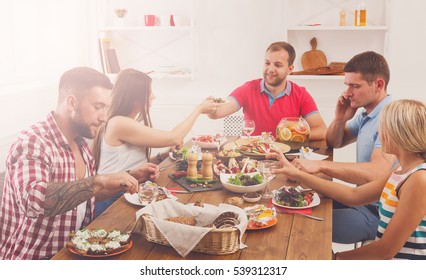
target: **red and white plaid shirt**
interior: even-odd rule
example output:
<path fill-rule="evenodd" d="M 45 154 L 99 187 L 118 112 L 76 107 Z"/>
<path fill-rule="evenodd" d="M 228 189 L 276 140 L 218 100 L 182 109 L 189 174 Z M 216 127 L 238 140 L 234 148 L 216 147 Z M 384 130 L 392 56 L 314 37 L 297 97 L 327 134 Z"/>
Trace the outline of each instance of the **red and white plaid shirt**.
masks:
<path fill-rule="evenodd" d="M 52 256 L 65 246 L 70 231 L 76 229 L 77 208 L 53 217 L 44 217 L 44 210 L 45 197 L 47 184 L 51 182 L 67 182 L 77 180 L 74 158 L 67 140 L 61 132 L 55 121 L 51 112 L 45 121 L 39 123 L 22 132 L 15 143 L 11 147 L 7 158 L 5 182 L 0 213 L 0 259 L 40 259 Z M 77 142 L 88 169 L 89 176 L 95 175 L 94 160 L 88 146 L 83 138 L 79 138 Z M 93 217 L 94 205 L 94 197 L 88 200 L 82 227 L 87 226 Z"/>

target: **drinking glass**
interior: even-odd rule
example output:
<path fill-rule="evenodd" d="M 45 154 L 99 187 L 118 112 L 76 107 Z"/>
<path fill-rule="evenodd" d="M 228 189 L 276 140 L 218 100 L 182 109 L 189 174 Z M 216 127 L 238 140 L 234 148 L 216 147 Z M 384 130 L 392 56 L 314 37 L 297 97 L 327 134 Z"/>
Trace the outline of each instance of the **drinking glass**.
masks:
<path fill-rule="evenodd" d="M 155 188 L 141 184 L 139 187 L 138 191 L 139 201 L 140 201 L 142 205 L 147 205 L 155 201 L 158 194 L 158 192 L 157 188 Z"/>
<path fill-rule="evenodd" d="M 274 175 L 271 172 L 273 168 L 275 168 L 278 163 L 277 161 L 271 160 L 263 160 L 258 163 L 258 170 L 262 176 L 265 181 L 266 179 L 266 186 L 262 194 L 262 198 L 265 199 L 269 199 L 272 197 L 272 193 L 270 189 L 269 188 L 269 182 L 273 179 Z"/>
<path fill-rule="evenodd" d="M 243 130 L 243 134 L 248 136 L 249 139 L 250 137 L 250 136 L 253 132 L 255 129 L 255 124 L 254 120 L 245 120 L 244 119 L 242 128 Z"/>

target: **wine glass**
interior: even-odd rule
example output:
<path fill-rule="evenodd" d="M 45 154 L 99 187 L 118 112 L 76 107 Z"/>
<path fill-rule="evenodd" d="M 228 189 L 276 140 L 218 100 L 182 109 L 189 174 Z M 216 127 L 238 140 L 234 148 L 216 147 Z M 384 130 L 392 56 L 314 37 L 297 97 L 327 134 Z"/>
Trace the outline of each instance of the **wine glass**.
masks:
<path fill-rule="evenodd" d="M 255 124 L 254 120 L 245 120 L 244 119 L 242 128 L 243 130 L 243 134 L 248 136 L 249 139 L 250 137 L 250 135 L 254 132 L 255 128 Z"/>
<path fill-rule="evenodd" d="M 264 199 L 269 199 L 272 197 L 272 193 L 270 189 L 269 188 L 269 183 L 273 178 L 274 176 L 271 171 L 275 166 L 278 162 L 271 160 L 263 160 L 258 163 L 258 170 L 264 179 L 267 183 L 262 195 L 263 200 Z"/>

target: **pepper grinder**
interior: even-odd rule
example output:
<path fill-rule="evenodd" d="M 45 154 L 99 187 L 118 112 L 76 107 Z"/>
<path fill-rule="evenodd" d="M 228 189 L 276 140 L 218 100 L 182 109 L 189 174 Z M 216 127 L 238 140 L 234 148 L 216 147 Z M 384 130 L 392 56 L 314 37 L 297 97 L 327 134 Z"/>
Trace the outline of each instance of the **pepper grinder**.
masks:
<path fill-rule="evenodd" d="M 211 153 L 207 152 L 202 155 L 202 171 L 203 179 L 206 180 L 212 180 L 213 178 L 213 173 L 212 164 L 213 156 Z"/>
<path fill-rule="evenodd" d="M 187 156 L 188 167 L 187 168 L 187 178 L 196 179 L 197 179 L 197 167 L 198 155 L 195 153 L 189 153 Z"/>

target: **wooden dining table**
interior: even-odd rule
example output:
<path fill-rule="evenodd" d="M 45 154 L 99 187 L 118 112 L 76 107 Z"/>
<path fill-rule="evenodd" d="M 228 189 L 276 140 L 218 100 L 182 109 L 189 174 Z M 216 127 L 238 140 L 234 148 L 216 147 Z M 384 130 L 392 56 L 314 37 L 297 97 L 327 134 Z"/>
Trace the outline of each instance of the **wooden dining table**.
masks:
<path fill-rule="evenodd" d="M 247 247 L 231 254 L 221 255 L 215 255 L 195 252 L 193 251 L 185 257 L 180 256 L 172 247 L 161 245 L 147 241 L 142 233 L 132 234 L 132 247 L 121 254 L 105 257 L 105 259 L 122 260 L 247 260 L 330 260 L 332 256 L 332 199 L 320 196 L 320 204 L 312 209 L 312 215 L 323 218 L 323 221 L 319 221 L 295 214 L 277 214 L 278 221 L 275 226 L 263 229 L 246 231 L 241 240 Z M 92 222 L 87 228 L 103 228 L 107 230 L 117 229 L 124 232 L 132 230 L 136 222 L 136 212 L 142 208 L 129 203 L 122 195 L 118 200 Z M 211 191 L 183 193 L 176 193 L 179 202 L 186 203 L 193 203 L 200 200 L 205 204 L 219 205 L 221 203 L 227 203 L 228 198 L 243 195 L 238 193 L 233 193 L 225 189 Z M 167 175 L 175 171 L 175 164 L 166 168 L 161 172 L 159 178 L 155 182 L 160 186 L 173 189 L 179 188 L 185 190 Z M 51 259 L 56 260 L 80 260 L 91 258 L 77 255 L 71 252 L 67 248 L 63 248 Z M 320 148 L 315 153 L 328 155 L 327 160 L 333 160 L 333 150 L 326 147 L 325 141 L 311 141 L 308 146 Z M 270 189 L 277 189 L 284 185 L 294 185 L 298 183 L 289 181 L 282 175 L 277 175 L 270 183 Z M 160 167 L 172 164 L 174 159 L 168 158 L 161 163 Z M 253 206 L 254 203 L 245 203 L 241 207 Z M 227 141 L 236 141 L 231 136 Z"/>

